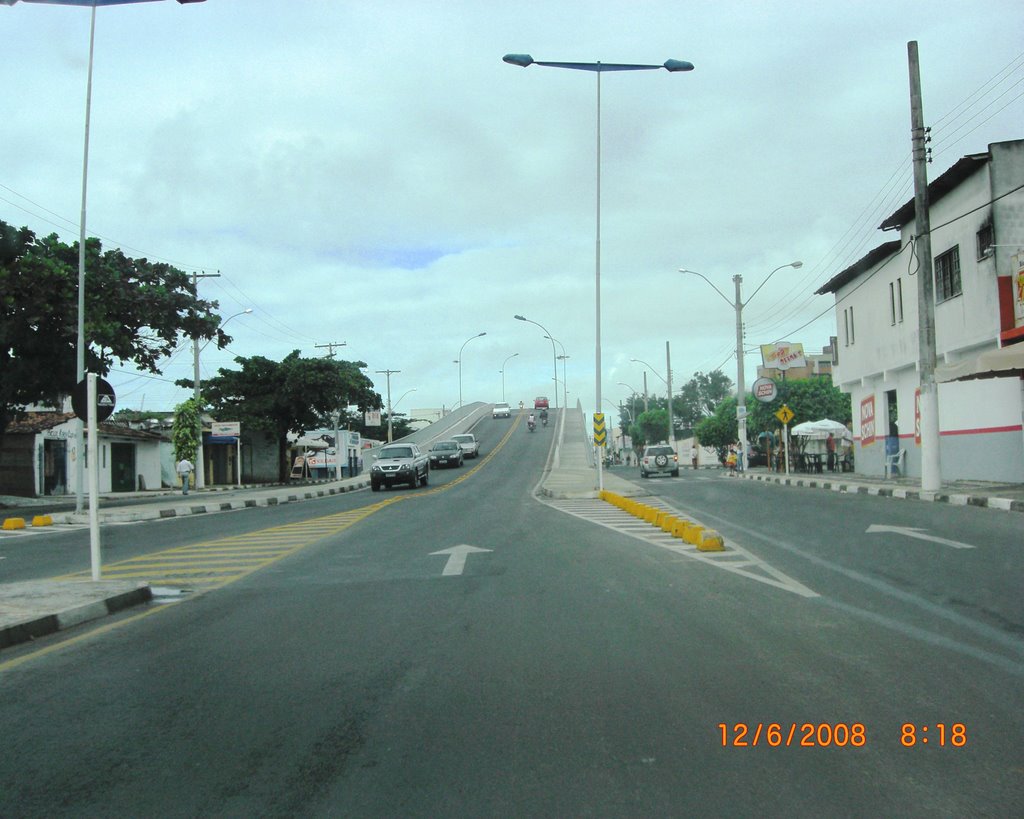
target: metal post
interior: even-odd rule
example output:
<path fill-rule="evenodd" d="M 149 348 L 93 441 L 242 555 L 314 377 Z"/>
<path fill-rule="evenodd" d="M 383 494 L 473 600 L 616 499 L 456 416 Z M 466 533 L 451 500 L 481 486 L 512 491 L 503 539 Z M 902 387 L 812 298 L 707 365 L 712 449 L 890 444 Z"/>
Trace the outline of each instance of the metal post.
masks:
<path fill-rule="evenodd" d="M 667 396 L 668 422 L 668 442 L 675 452 L 675 441 L 673 419 L 672 390 L 670 352 L 670 342 L 666 340 Z"/>
<path fill-rule="evenodd" d="M 88 437 L 89 485 L 89 513 L 91 576 L 93 581 L 99 581 L 101 577 L 101 548 L 98 513 L 99 499 L 98 489 L 99 475 L 97 404 L 97 392 L 96 375 L 90 372 L 87 376 Z"/>
<path fill-rule="evenodd" d="M 596 72 L 597 84 L 596 125 L 596 235 L 595 258 L 595 304 L 596 316 L 595 377 L 596 391 L 595 412 L 602 412 L 602 388 L 601 375 L 602 369 L 601 346 L 601 76 L 600 61 Z M 602 453 L 597 452 L 597 489 L 600 493 L 604 488 L 603 465 Z"/>

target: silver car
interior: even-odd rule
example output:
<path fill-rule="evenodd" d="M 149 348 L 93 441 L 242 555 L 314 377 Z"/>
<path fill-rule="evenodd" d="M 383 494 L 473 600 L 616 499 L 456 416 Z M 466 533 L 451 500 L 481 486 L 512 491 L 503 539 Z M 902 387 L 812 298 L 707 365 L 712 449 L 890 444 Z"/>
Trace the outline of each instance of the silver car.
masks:
<path fill-rule="evenodd" d="M 665 474 L 675 477 L 679 476 L 679 469 L 678 458 L 673 448 L 668 445 L 652 445 L 645 448 L 639 463 L 641 477 L 646 478 L 652 475 Z"/>

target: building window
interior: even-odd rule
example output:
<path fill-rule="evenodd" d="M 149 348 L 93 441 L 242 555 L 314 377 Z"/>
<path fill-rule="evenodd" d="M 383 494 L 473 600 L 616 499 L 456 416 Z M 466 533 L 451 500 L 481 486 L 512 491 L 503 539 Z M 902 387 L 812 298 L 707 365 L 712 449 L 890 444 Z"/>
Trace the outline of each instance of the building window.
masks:
<path fill-rule="evenodd" d="M 904 319 L 902 283 L 902 279 L 898 278 L 890 285 L 892 308 L 892 324 L 902 323 Z"/>
<path fill-rule="evenodd" d="M 962 294 L 959 255 L 959 245 L 935 258 L 935 294 L 937 302 L 942 302 Z"/>
<path fill-rule="evenodd" d="M 844 346 L 850 346 L 854 344 L 855 338 L 854 320 L 853 307 L 845 308 L 843 314 L 844 324 Z"/>
<path fill-rule="evenodd" d="M 896 283 L 891 281 L 889 285 L 890 305 L 890 322 L 892 326 L 895 326 L 897 322 L 896 295 Z"/>
<path fill-rule="evenodd" d="M 990 222 L 982 226 L 978 231 L 976 235 L 977 241 L 977 259 L 980 260 L 986 258 L 992 254 L 992 247 L 994 244 L 994 232 L 992 223 Z"/>

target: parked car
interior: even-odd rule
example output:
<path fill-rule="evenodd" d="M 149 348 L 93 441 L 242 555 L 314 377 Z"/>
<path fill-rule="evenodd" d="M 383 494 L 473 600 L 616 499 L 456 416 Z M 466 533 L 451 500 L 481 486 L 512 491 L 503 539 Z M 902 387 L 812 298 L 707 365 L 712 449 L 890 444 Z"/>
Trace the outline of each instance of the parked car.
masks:
<path fill-rule="evenodd" d="M 498 403 L 494 405 L 492 412 L 492 418 L 510 418 L 511 414 L 511 408 L 509 404 L 505 403 Z"/>
<path fill-rule="evenodd" d="M 549 399 L 544 396 L 540 396 L 535 398 L 534 409 L 545 409 L 549 408 Z"/>
<path fill-rule="evenodd" d="M 476 458 L 479 454 L 479 444 L 472 433 L 468 433 L 452 435 L 452 439 L 458 442 L 463 452 L 464 458 Z"/>
<path fill-rule="evenodd" d="M 464 461 L 463 452 L 459 442 L 452 440 L 441 440 L 434 443 L 428 452 L 428 456 L 431 467 L 461 467 Z"/>
<path fill-rule="evenodd" d="M 371 491 L 378 491 L 383 487 L 389 487 L 404 482 L 414 488 L 420 485 L 427 486 L 429 479 L 429 459 L 415 443 L 394 443 L 381 447 L 370 470 Z"/>
<path fill-rule="evenodd" d="M 679 475 L 678 458 L 673 448 L 668 445 L 652 445 L 645 448 L 640 459 L 640 474 L 643 479 L 655 474 L 667 474 L 675 477 Z"/>

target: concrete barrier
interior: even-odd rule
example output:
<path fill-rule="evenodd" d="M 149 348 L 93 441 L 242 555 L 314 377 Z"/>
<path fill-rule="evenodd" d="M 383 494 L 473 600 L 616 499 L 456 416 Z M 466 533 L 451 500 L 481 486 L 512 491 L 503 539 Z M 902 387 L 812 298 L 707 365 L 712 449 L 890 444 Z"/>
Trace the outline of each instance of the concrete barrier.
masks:
<path fill-rule="evenodd" d="M 6 531 L 20 530 L 26 528 L 25 518 L 13 517 L 15 518 L 6 518 L 2 525 L 2 529 Z"/>

